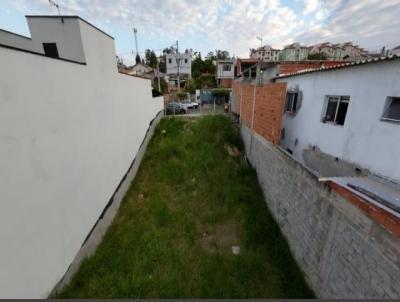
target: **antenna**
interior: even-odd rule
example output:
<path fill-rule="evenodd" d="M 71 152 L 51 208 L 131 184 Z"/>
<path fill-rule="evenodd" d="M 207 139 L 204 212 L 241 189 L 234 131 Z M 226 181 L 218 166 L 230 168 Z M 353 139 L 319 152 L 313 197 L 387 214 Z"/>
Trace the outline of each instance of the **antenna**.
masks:
<path fill-rule="evenodd" d="M 261 45 L 262 48 L 263 44 L 263 36 L 261 35 L 260 37 L 256 37 L 259 41 L 260 39 Z"/>
<path fill-rule="evenodd" d="M 59 7 L 59 4 L 58 4 L 52 0 L 48 0 L 50 5 L 51 5 L 57 8 L 58 14 L 61 19 L 61 22 L 64 23 L 64 20 L 62 16 L 61 15 Z"/>
<path fill-rule="evenodd" d="M 140 55 L 139 54 L 138 49 L 137 34 L 137 29 L 135 28 L 133 28 L 134 35 L 135 41 L 136 52 L 136 56 Z"/>

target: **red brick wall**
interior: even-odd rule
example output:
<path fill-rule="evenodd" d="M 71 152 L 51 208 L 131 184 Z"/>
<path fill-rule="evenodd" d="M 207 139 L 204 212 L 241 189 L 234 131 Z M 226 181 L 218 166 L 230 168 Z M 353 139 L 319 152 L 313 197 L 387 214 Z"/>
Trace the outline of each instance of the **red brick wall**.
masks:
<path fill-rule="evenodd" d="M 232 88 L 232 86 L 233 80 L 231 79 L 220 79 L 220 84 L 219 82 L 220 87 L 225 88 Z"/>
<path fill-rule="evenodd" d="M 254 117 L 253 130 L 274 144 L 279 144 L 280 140 L 281 125 L 286 92 L 287 83 L 269 83 L 262 86 L 257 86 L 256 89 L 255 108 Z"/>
<path fill-rule="evenodd" d="M 233 85 L 233 93 L 235 94 L 237 105 L 237 113 L 241 115 L 241 120 L 244 125 L 250 128 L 253 126 L 253 130 L 274 144 L 279 144 L 281 125 L 285 99 L 286 89 L 286 83 L 270 83 L 260 86 L 256 86 L 235 81 Z M 253 110 L 253 100 L 254 102 L 254 120 L 252 126 Z"/>

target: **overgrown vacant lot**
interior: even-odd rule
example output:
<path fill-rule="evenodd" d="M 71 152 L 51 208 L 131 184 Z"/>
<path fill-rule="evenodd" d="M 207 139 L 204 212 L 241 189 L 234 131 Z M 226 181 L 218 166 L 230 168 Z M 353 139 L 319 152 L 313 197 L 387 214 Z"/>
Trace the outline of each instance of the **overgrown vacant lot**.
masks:
<path fill-rule="evenodd" d="M 107 232 L 101 244 L 93 256 L 85 260 L 71 283 L 59 296 L 63 298 L 260 298 L 305 298 L 313 296 L 291 255 L 287 243 L 267 208 L 254 171 L 245 161 L 239 151 L 242 151 L 242 143 L 237 129 L 226 116 L 218 115 L 194 119 L 164 118 L 157 127 L 139 171 L 126 196 L 112 225 Z M 232 246 L 240 246 L 240 254 L 235 256 L 232 252 Z"/>

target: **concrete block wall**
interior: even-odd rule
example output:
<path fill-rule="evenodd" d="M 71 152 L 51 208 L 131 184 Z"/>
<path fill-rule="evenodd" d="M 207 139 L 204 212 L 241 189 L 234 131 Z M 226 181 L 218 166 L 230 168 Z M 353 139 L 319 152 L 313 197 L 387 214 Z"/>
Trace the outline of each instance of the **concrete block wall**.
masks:
<path fill-rule="evenodd" d="M 400 239 L 348 200 L 325 184 L 319 182 L 313 174 L 284 151 L 251 130 L 247 126 L 242 126 L 241 131 L 245 144 L 247 157 L 257 171 L 259 181 L 265 195 L 266 202 L 280 226 L 290 245 L 293 255 L 304 272 L 308 282 L 319 298 L 400 298 Z"/>

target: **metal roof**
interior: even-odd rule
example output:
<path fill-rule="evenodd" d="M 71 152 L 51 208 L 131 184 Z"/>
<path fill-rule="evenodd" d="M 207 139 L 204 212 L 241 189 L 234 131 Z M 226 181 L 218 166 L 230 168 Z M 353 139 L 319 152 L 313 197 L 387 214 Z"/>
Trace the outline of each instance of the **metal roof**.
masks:
<path fill-rule="evenodd" d="M 317 72 L 328 71 L 345 68 L 357 66 L 374 63 L 386 61 L 388 61 L 400 59 L 400 55 L 391 55 L 389 56 L 381 57 L 362 60 L 351 62 L 339 64 L 334 66 L 317 68 L 315 69 L 309 69 L 300 71 L 293 73 L 288 74 L 284 74 L 274 78 L 275 79 L 285 78 L 289 77 L 302 75 L 305 74 Z"/>

